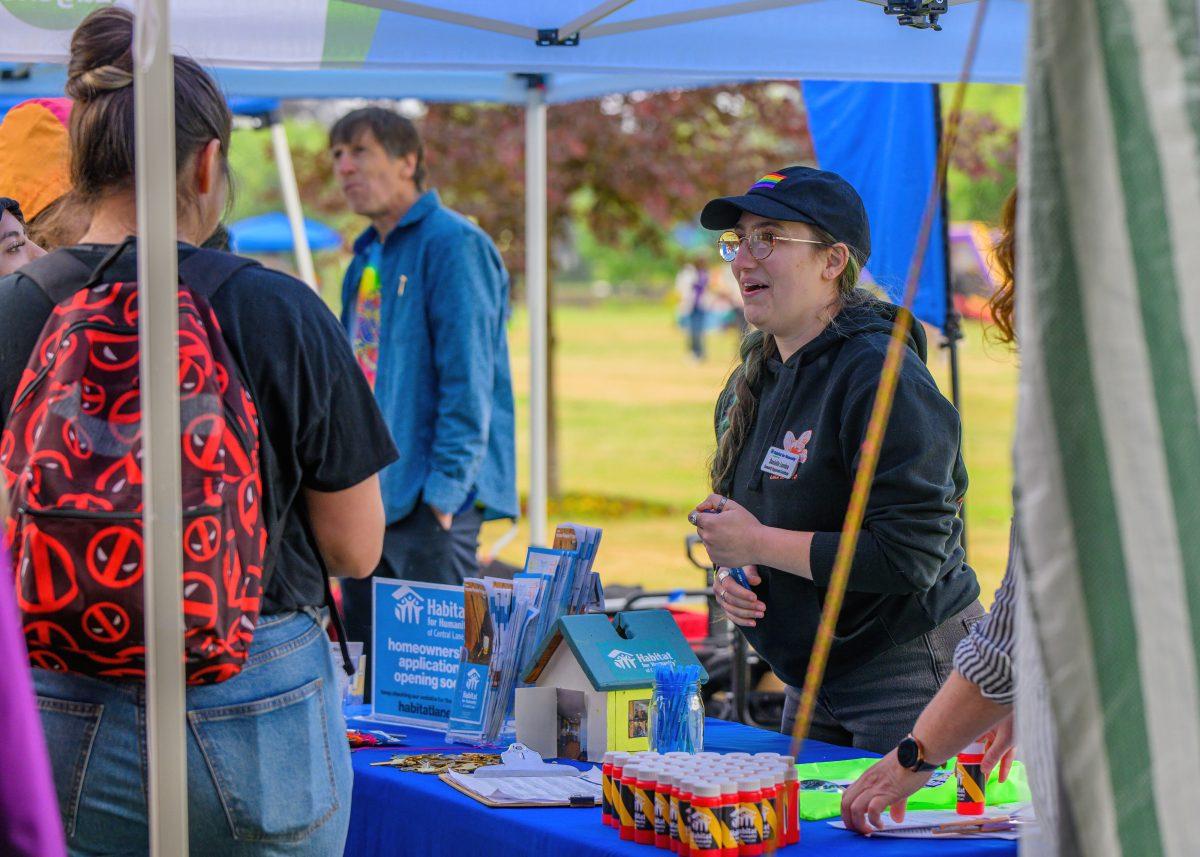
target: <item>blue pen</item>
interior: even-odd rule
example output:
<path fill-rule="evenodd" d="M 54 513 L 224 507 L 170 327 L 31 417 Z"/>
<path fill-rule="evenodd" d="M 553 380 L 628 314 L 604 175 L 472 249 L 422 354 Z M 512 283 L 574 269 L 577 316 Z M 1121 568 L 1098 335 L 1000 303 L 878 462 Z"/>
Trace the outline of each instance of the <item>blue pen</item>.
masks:
<path fill-rule="evenodd" d="M 751 589 L 751 585 L 742 567 L 730 568 L 730 575 L 739 585 L 747 589 Z"/>

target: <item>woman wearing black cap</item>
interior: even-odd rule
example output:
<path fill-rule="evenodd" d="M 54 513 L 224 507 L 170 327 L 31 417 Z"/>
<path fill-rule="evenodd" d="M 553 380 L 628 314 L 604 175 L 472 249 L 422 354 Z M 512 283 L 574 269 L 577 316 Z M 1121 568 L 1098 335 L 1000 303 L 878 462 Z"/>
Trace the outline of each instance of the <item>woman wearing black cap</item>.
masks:
<path fill-rule="evenodd" d="M 791 729 L 836 550 L 897 306 L 876 299 L 858 285 L 859 274 L 870 253 L 869 225 L 859 194 L 837 174 L 804 167 L 790 167 L 759 179 L 744 195 L 711 200 L 702 212 L 702 225 L 722 232 L 718 248 L 741 286 L 747 321 L 756 328 L 743 341 L 740 360 L 718 401 L 715 416 L 718 444 L 711 468 L 713 493 L 689 516 L 719 570 L 713 591 L 725 610 L 788 687 L 783 727 Z M 967 486 L 958 414 L 940 392 L 925 366 L 926 342 L 921 325 L 913 325 L 846 595 L 810 735 L 819 740 L 885 753 L 897 745 L 951 671 L 954 647 L 983 614 L 975 573 L 965 564 L 958 510 Z M 743 567 L 751 588 L 740 587 L 728 569 Z"/>

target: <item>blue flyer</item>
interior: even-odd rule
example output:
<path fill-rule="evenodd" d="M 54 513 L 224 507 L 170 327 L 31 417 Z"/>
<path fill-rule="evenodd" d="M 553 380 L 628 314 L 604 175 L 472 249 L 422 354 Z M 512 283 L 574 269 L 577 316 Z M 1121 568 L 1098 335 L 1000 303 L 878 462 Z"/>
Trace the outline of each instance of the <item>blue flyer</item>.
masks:
<path fill-rule="evenodd" d="M 455 696 L 456 681 L 464 638 L 464 614 L 463 587 L 376 578 L 373 582 L 374 643 L 372 664 L 372 717 L 441 731 L 446 729 Z"/>

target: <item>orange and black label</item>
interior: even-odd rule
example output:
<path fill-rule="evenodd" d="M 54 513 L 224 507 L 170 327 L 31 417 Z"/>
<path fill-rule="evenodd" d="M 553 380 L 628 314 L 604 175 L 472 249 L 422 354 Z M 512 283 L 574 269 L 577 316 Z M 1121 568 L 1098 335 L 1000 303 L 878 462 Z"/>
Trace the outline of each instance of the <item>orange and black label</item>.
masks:
<path fill-rule="evenodd" d="M 665 836 L 669 834 L 670 800 L 669 796 L 665 790 L 659 790 L 654 793 L 654 828 L 656 836 Z"/>
<path fill-rule="evenodd" d="M 960 762 L 956 764 L 957 782 L 957 802 L 961 804 L 983 804 L 985 800 L 985 784 L 980 763 L 971 763 L 965 764 Z"/>
<path fill-rule="evenodd" d="M 633 787 L 633 793 L 635 797 L 633 813 L 634 826 L 635 830 L 642 831 L 652 830 L 654 825 L 654 809 L 653 792 L 649 792 L 645 789 L 640 787 Z"/>
<path fill-rule="evenodd" d="M 736 849 L 739 843 L 735 833 L 735 818 L 737 806 L 734 802 L 720 806 L 717 813 L 720 823 L 720 840 L 722 848 L 728 850 Z"/>
<path fill-rule="evenodd" d="M 762 834 L 762 842 L 769 842 L 775 838 L 777 827 L 777 820 L 774 802 L 771 798 L 764 798 L 760 803 L 761 808 Z"/>
<path fill-rule="evenodd" d="M 721 822 L 715 807 L 701 807 L 693 806 L 690 819 L 691 847 L 692 852 L 716 851 L 722 847 Z"/>
<path fill-rule="evenodd" d="M 635 801 L 632 787 L 627 782 L 613 782 L 617 789 L 617 800 L 615 806 L 620 826 L 625 827 L 634 827 L 634 822 Z"/>
<path fill-rule="evenodd" d="M 761 806 L 758 802 L 741 802 L 736 807 L 733 814 L 732 825 L 737 841 L 741 844 L 748 845 L 755 845 L 763 843 L 763 822 Z"/>

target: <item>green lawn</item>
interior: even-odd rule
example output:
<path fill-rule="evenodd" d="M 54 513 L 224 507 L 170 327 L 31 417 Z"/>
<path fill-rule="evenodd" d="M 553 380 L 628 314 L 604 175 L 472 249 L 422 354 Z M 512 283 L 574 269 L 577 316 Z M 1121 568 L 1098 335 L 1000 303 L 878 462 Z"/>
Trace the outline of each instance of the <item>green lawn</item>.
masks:
<path fill-rule="evenodd" d="M 707 494 L 706 462 L 713 449 L 712 405 L 737 351 L 733 334 L 709 337 L 709 360 L 697 365 L 687 356 L 682 332 L 675 326 L 673 307 L 665 303 L 605 302 L 586 307 L 567 306 L 556 309 L 557 377 L 561 486 L 567 500 L 552 512 L 552 522 L 569 519 L 603 527 L 606 535 L 596 564 L 606 583 L 638 583 L 652 588 L 702 586 L 703 575 L 686 561 L 683 552 L 687 511 Z M 1005 347 L 985 343 L 979 324 L 968 324 L 966 341 L 962 345 L 966 456 L 971 478 L 968 506 L 970 559 L 979 572 L 987 602 L 1003 574 L 1010 509 L 1010 450 L 1015 390 L 1015 360 Z M 518 412 L 519 483 L 524 498 L 528 481 L 528 329 L 524 312 L 516 313 L 510 335 Z M 512 563 L 521 563 L 528 536 L 523 525 L 519 534 L 499 555 Z M 938 350 L 930 360 L 943 389 L 949 391 L 946 354 Z M 507 527 L 502 521 L 486 525 L 483 536 L 485 552 Z"/>

